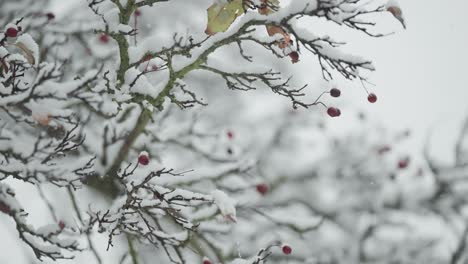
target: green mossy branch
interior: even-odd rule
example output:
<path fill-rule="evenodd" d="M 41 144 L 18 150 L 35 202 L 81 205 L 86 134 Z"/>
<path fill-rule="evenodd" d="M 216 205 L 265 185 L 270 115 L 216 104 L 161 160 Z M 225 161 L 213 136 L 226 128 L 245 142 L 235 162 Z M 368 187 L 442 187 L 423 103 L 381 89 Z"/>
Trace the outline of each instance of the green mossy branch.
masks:
<path fill-rule="evenodd" d="M 156 98 L 145 96 L 134 96 L 133 101 L 137 103 L 141 103 L 145 100 L 152 104 L 157 110 L 162 110 L 162 106 L 166 98 L 174 87 L 177 80 L 182 79 L 189 73 L 195 70 L 200 69 L 202 65 L 206 63 L 208 56 L 217 49 L 228 44 L 235 42 L 237 38 L 247 30 L 247 28 L 259 22 L 260 21 L 251 21 L 242 26 L 236 33 L 218 41 L 204 51 L 190 64 L 177 71 L 173 71 L 170 52 L 168 55 L 168 67 L 170 76 L 166 85 Z M 143 109 L 133 129 L 129 132 L 128 136 L 124 142 L 111 166 L 103 177 L 91 180 L 89 184 L 111 197 L 116 197 L 120 192 L 120 188 L 116 182 L 115 178 L 122 164 L 127 158 L 130 151 L 135 141 L 145 130 L 146 126 L 152 119 L 153 113 L 147 109 Z M 118 80 L 122 83 L 124 82 L 124 74 L 129 68 L 129 61 L 128 50 L 129 44 L 125 35 L 112 35 L 119 45 L 120 57 L 120 65 L 117 76 Z M 123 11 L 124 15 L 121 15 L 121 22 L 128 22 L 129 16 L 134 10 L 134 6 L 127 6 Z"/>

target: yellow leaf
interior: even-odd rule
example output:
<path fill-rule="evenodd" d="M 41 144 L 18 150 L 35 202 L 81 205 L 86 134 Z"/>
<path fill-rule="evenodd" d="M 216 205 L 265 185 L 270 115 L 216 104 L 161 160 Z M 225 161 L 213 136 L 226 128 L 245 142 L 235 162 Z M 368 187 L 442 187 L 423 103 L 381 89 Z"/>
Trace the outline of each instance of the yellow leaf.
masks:
<path fill-rule="evenodd" d="M 219 32 L 225 32 L 236 19 L 238 17 L 244 13 L 244 10 L 242 0 L 233 0 L 224 4 L 215 3 L 207 9 L 208 15 L 208 23 L 206 28 L 205 33 L 209 35 L 213 35 Z"/>

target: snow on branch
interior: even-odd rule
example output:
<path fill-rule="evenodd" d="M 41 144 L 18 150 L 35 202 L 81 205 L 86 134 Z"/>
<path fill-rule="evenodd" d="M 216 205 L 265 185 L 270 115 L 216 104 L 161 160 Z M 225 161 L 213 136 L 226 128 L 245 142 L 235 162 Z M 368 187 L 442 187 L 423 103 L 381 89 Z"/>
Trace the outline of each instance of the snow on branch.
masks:
<path fill-rule="evenodd" d="M 374 70 L 371 60 L 348 54 L 339 49 L 347 43 L 338 36 L 319 36 L 301 24 L 311 20 L 323 20 L 372 37 L 381 37 L 373 18 L 387 11 L 404 23 L 401 11 L 394 6 L 378 6 L 362 0 L 255 0 L 191 1 L 154 0 L 87 0 L 63 14 L 50 13 L 48 0 L 0 1 L 0 211 L 13 220 L 21 240 L 30 247 L 38 259 L 61 259 L 91 252 L 98 264 L 108 261 L 95 243 L 106 240 L 108 255 L 117 255 L 122 263 L 142 263 L 148 259 L 167 257 L 171 263 L 306 263 L 322 254 L 331 254 L 333 260 L 361 257 L 360 261 L 371 255 L 364 247 L 386 228 L 401 228 L 396 216 L 382 217 L 392 210 L 405 213 L 407 209 L 385 177 L 391 174 L 386 159 L 375 157 L 390 150 L 378 152 L 373 139 L 347 138 L 343 144 L 316 131 L 325 130 L 327 116 L 320 112 L 301 112 L 296 108 L 326 107 L 328 115 L 338 117 L 342 111 L 326 104 L 342 92 L 325 84 L 296 84 L 302 72 L 295 70 L 311 56 L 322 70 L 316 74 L 328 81 L 340 77 L 347 81 L 367 81 L 367 73 Z M 36 228 L 26 222 L 27 213 L 12 188 L 6 185 L 7 181 L 37 188 L 40 199 L 27 199 L 45 204 L 55 223 L 61 214 L 72 219 Z M 340 245 L 326 245 L 327 229 L 338 233 L 348 242 L 361 246 L 362 256 L 350 256 L 356 252 Z M 452 194 L 451 184 L 437 176 L 438 189 L 430 201 L 440 202 L 445 194 Z M 227 89 L 243 92 L 265 89 L 264 97 L 242 97 Z M 271 94 L 286 98 L 294 109 L 271 104 Z M 398 163 L 400 171 L 410 166 L 408 157 Z M 310 89 L 319 89 L 316 99 L 308 97 Z M 420 205 L 436 215 L 434 206 Z M 318 157 L 308 158 L 321 149 L 326 151 Z M 415 247 L 424 252 L 421 242 L 422 238 Z M 30 214 L 27 221 L 41 216 Z M 373 222 L 367 220 L 375 215 L 380 216 Z M 386 264 L 390 258 L 385 254 L 382 258 Z M 369 129 L 365 135 L 376 132 Z M 306 240 L 307 249 L 301 248 Z"/>
<path fill-rule="evenodd" d="M 59 224 L 44 226 L 38 229 L 34 229 L 26 220 L 27 214 L 15 197 L 16 196 L 13 190 L 7 185 L 2 183 L 0 186 L 0 210 L 1 212 L 10 216 L 14 220 L 20 239 L 30 247 L 34 253 L 36 257 L 40 260 L 46 257 L 53 260 L 62 259 L 71 259 L 74 257 L 70 255 L 64 255 L 62 251 L 73 252 L 83 250 L 78 247 L 78 243 L 76 240 L 66 237 L 67 231 L 74 232 L 70 229 L 65 230 Z"/>

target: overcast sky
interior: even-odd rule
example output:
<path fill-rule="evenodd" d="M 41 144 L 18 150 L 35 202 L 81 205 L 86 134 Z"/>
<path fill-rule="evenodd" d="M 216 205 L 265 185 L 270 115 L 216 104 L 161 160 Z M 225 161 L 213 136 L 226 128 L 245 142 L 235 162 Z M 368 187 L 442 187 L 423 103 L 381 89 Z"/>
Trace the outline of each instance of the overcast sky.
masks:
<path fill-rule="evenodd" d="M 377 92 L 380 98 L 378 105 L 367 106 L 389 126 L 398 128 L 409 127 L 413 129 L 415 138 L 413 144 L 417 146 L 427 137 L 428 129 L 434 128 L 436 132 L 434 146 L 438 155 L 445 159 L 451 158 L 453 153 L 449 147 L 463 120 L 468 114 L 468 92 L 464 75 L 468 75 L 465 63 L 468 61 L 468 18 L 465 13 L 468 8 L 468 0 L 447 0 L 443 1 L 429 0 L 400 0 L 407 24 L 407 30 L 386 38 L 375 41 L 376 46 L 363 45 L 363 53 L 371 55 L 377 67 L 377 71 L 373 74 L 373 80 L 377 85 Z"/>

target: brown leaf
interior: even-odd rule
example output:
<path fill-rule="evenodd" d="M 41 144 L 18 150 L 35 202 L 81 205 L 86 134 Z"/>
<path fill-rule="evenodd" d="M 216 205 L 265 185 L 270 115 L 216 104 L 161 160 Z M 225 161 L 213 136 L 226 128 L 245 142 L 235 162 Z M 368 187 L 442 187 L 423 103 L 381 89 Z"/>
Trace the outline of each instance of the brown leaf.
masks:
<path fill-rule="evenodd" d="M 406 25 L 404 20 L 401 8 L 397 6 L 389 6 L 388 8 L 387 6 L 387 11 L 391 13 L 402 25 L 406 30 Z"/>
<path fill-rule="evenodd" d="M 51 120 L 51 119 L 50 115 L 37 114 L 33 114 L 33 119 L 37 121 L 40 125 L 47 126 L 48 126 Z"/>
<path fill-rule="evenodd" d="M 391 6 L 387 8 L 387 12 L 388 11 L 394 15 L 396 17 L 398 17 L 402 15 L 402 9 L 397 6 Z"/>
<path fill-rule="evenodd" d="M 282 49 L 284 49 L 290 45 L 290 40 L 291 40 L 290 36 L 282 27 L 278 26 L 268 25 L 270 26 L 266 26 L 269 36 L 273 36 L 276 34 L 281 34 L 283 37 L 283 39 L 279 41 L 278 41 L 277 45 Z"/>
<path fill-rule="evenodd" d="M 262 7 L 261 7 L 258 9 L 260 14 L 267 15 L 275 12 L 274 10 L 268 7 L 270 3 L 270 6 L 275 6 L 279 7 L 279 0 L 262 0 Z"/>
<path fill-rule="evenodd" d="M 267 25 L 266 28 L 269 35 L 269 36 L 273 36 L 276 34 L 280 34 L 284 37 L 283 38 L 282 40 L 278 41 L 277 45 L 282 49 L 283 49 L 287 48 L 290 44 L 291 37 L 290 36 L 281 26 L 271 25 Z M 276 12 L 270 8 L 268 8 L 268 4 L 272 4 L 276 6 L 280 5 L 279 4 L 279 0 L 262 0 L 263 6 L 260 8 L 258 10 L 260 14 L 267 15 L 272 13 Z"/>

